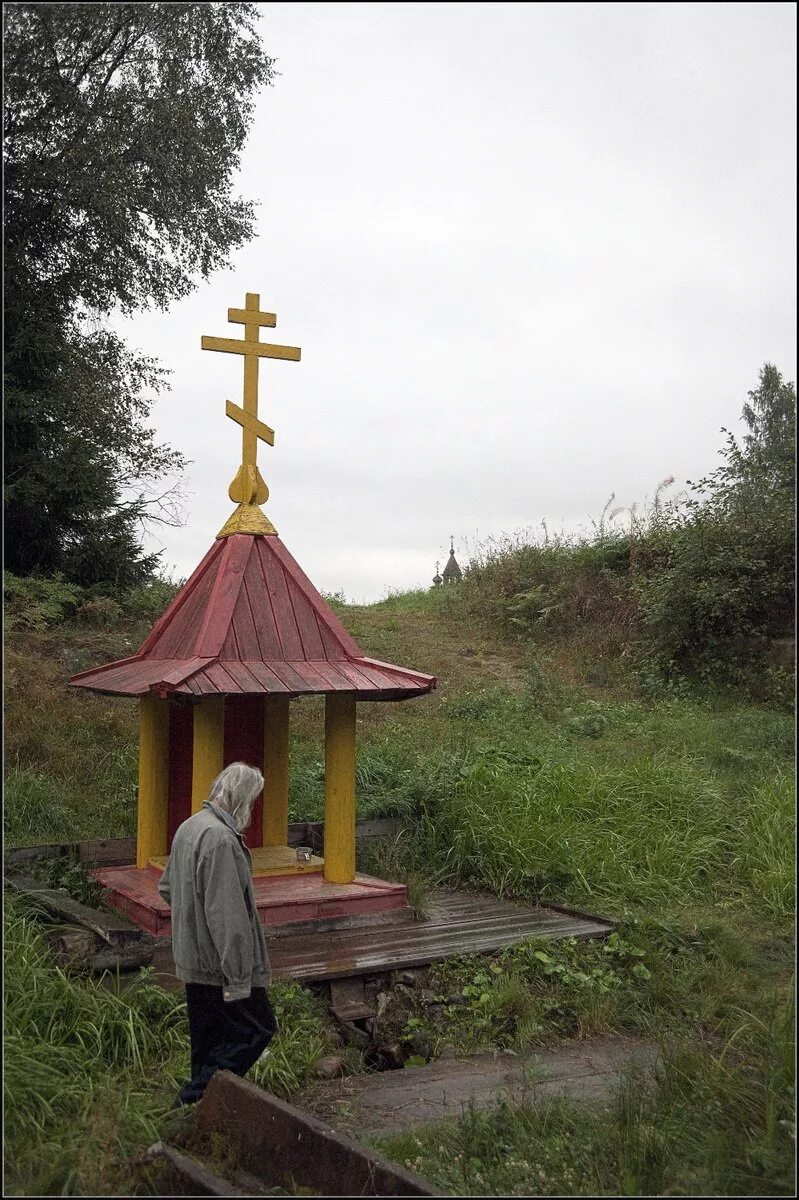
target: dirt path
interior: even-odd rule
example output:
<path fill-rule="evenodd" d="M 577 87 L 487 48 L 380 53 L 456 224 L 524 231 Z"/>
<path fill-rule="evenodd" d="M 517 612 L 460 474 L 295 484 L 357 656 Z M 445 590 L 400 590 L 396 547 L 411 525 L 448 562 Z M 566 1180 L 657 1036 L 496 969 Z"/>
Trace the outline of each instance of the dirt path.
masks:
<path fill-rule="evenodd" d="M 658 1055 L 657 1046 L 651 1043 L 617 1038 L 603 1038 L 585 1042 L 568 1043 L 556 1049 L 520 1057 L 504 1052 L 440 1060 L 425 1066 L 318 1083 L 294 1101 L 341 1130 L 383 1135 L 398 1132 L 410 1127 L 431 1124 L 447 1118 L 458 1118 L 470 1102 L 482 1109 L 505 1097 L 533 1101 L 560 1095 L 591 1103 L 606 1100 L 623 1070 L 632 1063 L 651 1075 Z"/>

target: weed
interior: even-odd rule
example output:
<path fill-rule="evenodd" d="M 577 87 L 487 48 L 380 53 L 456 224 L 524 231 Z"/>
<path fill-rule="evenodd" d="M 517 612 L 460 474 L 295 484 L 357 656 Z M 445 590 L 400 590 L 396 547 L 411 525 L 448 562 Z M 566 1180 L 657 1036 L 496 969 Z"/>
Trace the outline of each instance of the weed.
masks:
<path fill-rule="evenodd" d="M 665 1051 L 654 1086 L 633 1070 L 621 1081 L 611 1106 L 599 1109 L 558 1098 L 536 1103 L 534 1080 L 529 1097 L 481 1111 L 471 1108 L 458 1120 L 372 1141 L 384 1153 L 423 1175 L 451 1195 L 793 1195 L 793 1154 L 791 1088 L 793 1042 L 790 1012 L 765 1025 L 744 1018 L 724 1047 L 697 1046 L 685 1041 Z"/>
<path fill-rule="evenodd" d="M 78 863 L 66 857 L 33 860 L 29 867 L 29 873 L 50 888 L 58 889 L 63 888 L 79 903 L 96 908 L 101 899 L 103 888 L 94 877 L 90 875 L 82 863 Z"/>
<path fill-rule="evenodd" d="M 257 1083 L 278 1095 L 287 1097 L 306 1080 L 313 1065 L 325 1052 L 324 1008 L 321 1002 L 310 990 L 292 982 L 277 982 L 270 989 L 270 998 L 278 1023 L 278 1032 L 270 1044 L 267 1055 L 253 1067 L 250 1077 Z"/>
<path fill-rule="evenodd" d="M 136 984 L 123 990 L 105 987 L 99 981 L 72 978 L 55 965 L 34 923 L 16 903 L 5 904 L 4 963 L 5 1036 L 4 1061 L 6 1188 L 13 1194 L 113 1194 L 124 1185 L 124 1158 L 133 1148 L 157 1140 L 159 1117 L 166 1112 L 186 1064 L 187 1035 L 183 1000 L 156 987 L 145 972 Z"/>

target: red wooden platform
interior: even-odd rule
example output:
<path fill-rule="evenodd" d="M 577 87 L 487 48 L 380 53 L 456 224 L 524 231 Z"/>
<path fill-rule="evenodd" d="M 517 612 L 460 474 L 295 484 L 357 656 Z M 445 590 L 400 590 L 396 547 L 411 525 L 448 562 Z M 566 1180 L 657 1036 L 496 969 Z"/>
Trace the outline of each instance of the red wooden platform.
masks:
<path fill-rule="evenodd" d="M 298 922 L 373 914 L 404 908 L 407 902 L 405 885 L 383 881 L 358 873 L 351 884 L 334 884 L 326 881 L 320 873 L 257 877 L 253 881 L 256 904 L 261 922 L 266 928 Z M 170 909 L 156 890 L 162 871 L 152 866 L 141 870 L 131 866 L 120 867 L 101 867 L 91 872 L 108 891 L 105 897 L 106 903 L 155 936 L 168 937 L 171 933 Z"/>

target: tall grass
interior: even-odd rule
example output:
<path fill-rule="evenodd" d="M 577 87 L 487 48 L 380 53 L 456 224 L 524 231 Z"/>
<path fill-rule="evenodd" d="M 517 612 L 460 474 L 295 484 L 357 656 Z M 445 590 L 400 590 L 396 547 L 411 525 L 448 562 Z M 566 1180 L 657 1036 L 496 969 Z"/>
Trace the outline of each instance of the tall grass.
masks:
<path fill-rule="evenodd" d="M 664 1049 L 656 1087 L 647 1086 L 641 1073 L 631 1073 L 622 1082 L 611 1105 L 603 1110 L 555 1097 L 537 1103 L 534 1079 L 527 1096 L 483 1111 L 468 1110 L 460 1120 L 374 1141 L 384 1153 L 416 1170 L 451 1195 L 792 1195 L 794 1188 L 791 1087 L 794 1049 L 792 1013 L 784 1012 L 767 1025 L 743 1015 L 725 1045 L 716 1049 L 684 1042 Z"/>
<path fill-rule="evenodd" d="M 8 1194 L 29 1195 L 69 1194 L 94 1195 L 131 1194 L 130 1158 L 160 1138 L 177 1117 L 169 1112 L 177 1089 L 187 1079 L 189 1042 L 183 994 L 161 990 L 145 971 L 125 987 L 71 976 L 55 964 L 32 914 L 13 900 L 5 906 L 4 958 L 5 1039 L 4 1044 L 5 1184 Z M 269 1056 L 253 1068 L 253 1079 L 284 1097 L 296 1090 L 326 1046 L 324 1016 L 320 1003 L 307 988 L 280 982 L 270 992 L 280 1026 Z"/>
<path fill-rule="evenodd" d="M 748 794 L 743 813 L 744 828 L 739 857 L 735 863 L 736 873 L 759 901 L 769 917 L 787 918 L 796 912 L 796 831 L 795 780 L 780 771 L 770 779 L 762 781 Z"/>
<path fill-rule="evenodd" d="M 616 530 L 572 535 L 551 534 L 546 529 L 488 538 L 474 548 L 459 588 L 462 603 L 475 616 L 491 622 L 510 635 L 543 643 L 569 638 L 595 658 L 627 655 L 640 634 L 640 616 L 632 585 L 630 537 Z"/>
<path fill-rule="evenodd" d="M 462 694 L 448 702 L 449 743 L 396 741 L 389 752 L 383 739 L 371 742 L 368 762 L 388 765 L 391 784 L 373 793 L 375 815 L 397 811 L 408 818 L 407 831 L 385 862 L 387 870 L 423 872 L 433 881 L 486 888 L 496 893 L 574 902 L 617 913 L 630 908 L 662 913 L 713 903 L 759 907 L 768 919 L 785 923 L 793 909 L 793 782 L 789 774 L 791 720 L 776 713 L 771 720 L 753 710 L 745 730 L 738 710 L 726 713 L 682 702 L 665 702 L 652 707 L 583 701 L 541 711 L 538 692 L 520 696 L 497 692 Z"/>
<path fill-rule="evenodd" d="M 122 992 L 93 980 L 74 980 L 54 964 L 35 922 L 17 904 L 5 904 L 4 957 L 5 1042 L 4 1047 L 5 1158 L 6 1190 L 11 1194 L 111 1194 L 125 1174 L 124 1159 L 131 1150 L 157 1140 L 159 1124 L 169 1108 L 179 1079 L 185 1074 L 187 1050 L 184 1000 L 153 985 L 146 976 Z"/>
<path fill-rule="evenodd" d="M 6 657 L 5 774 L 4 835 L 11 845 L 104 836 L 129 836 L 135 829 L 135 794 L 137 755 L 137 712 L 135 703 L 108 697 L 84 696 L 65 687 L 68 676 L 88 663 L 75 659 L 83 653 L 84 634 L 62 639 L 59 649 L 49 640 L 51 635 L 29 634 L 10 637 Z M 118 631 L 114 636 L 102 635 L 101 644 L 91 655 L 91 662 L 131 653 Z"/>
<path fill-rule="evenodd" d="M 459 778 L 424 812 L 421 839 L 426 860 L 448 863 L 453 881 L 485 885 L 498 894 L 523 891 L 528 884 L 550 898 L 566 895 L 606 902 L 658 905 L 693 900 L 722 869 L 729 825 L 718 788 L 701 773 L 690 758 L 645 758 L 619 768 L 599 768 L 579 758 L 569 763 L 543 763 L 524 772 L 481 757 L 464 764 Z"/>

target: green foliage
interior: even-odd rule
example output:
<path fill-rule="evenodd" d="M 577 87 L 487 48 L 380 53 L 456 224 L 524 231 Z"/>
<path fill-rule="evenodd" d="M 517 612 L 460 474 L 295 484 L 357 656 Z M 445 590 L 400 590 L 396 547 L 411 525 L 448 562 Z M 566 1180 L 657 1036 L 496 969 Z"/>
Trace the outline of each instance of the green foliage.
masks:
<path fill-rule="evenodd" d="M 79 607 L 76 614 L 79 621 L 97 628 L 111 628 L 117 624 L 122 613 L 122 606 L 109 596 L 100 596 L 94 599 L 87 600 Z"/>
<path fill-rule="evenodd" d="M 536 1103 L 536 1078 L 531 1079 L 527 1095 L 480 1112 L 470 1107 L 462 1119 L 376 1140 L 378 1149 L 436 1184 L 447 1195 L 793 1195 L 793 1015 L 788 1009 L 764 1023 L 743 1013 L 723 1048 L 678 1041 L 664 1055 L 655 1087 L 647 1086 L 640 1072 L 629 1071 L 608 1108 L 598 1108 L 555 1097 Z"/>
<path fill-rule="evenodd" d="M 270 1044 L 267 1054 L 253 1067 L 249 1077 L 255 1082 L 277 1095 L 288 1097 L 308 1078 L 315 1062 L 324 1054 L 326 1046 L 325 1023 L 325 1010 L 321 1000 L 308 989 L 294 982 L 278 981 L 270 989 L 270 997 L 278 1023 L 278 1033 Z"/>
<path fill-rule="evenodd" d="M 101 322 L 115 308 L 127 313 L 154 304 L 163 308 L 228 262 L 230 253 L 254 235 L 254 206 L 235 196 L 233 187 L 258 88 L 272 81 L 272 64 L 255 33 L 256 6 L 246 3 L 20 4 L 4 9 L 5 93 L 5 521 L 7 566 L 17 574 L 63 572 L 66 578 L 87 586 L 109 581 L 128 588 L 150 578 L 159 556 L 141 554 L 141 521 L 180 519 L 174 493 L 156 485 L 183 469 L 183 456 L 157 444 L 148 420 L 154 397 L 165 387 L 164 372 L 151 360 L 131 350 Z M 169 152 L 164 154 L 164 131 L 169 130 Z"/>
<path fill-rule="evenodd" d="M 647 632 L 647 656 L 665 678 L 680 674 L 736 685 L 755 680 L 763 668 L 768 639 L 786 635 L 793 627 L 794 593 L 794 469 L 796 404 L 794 384 L 786 383 L 773 365 L 767 363 L 760 372 L 760 384 L 742 410 L 747 430 L 742 447 L 728 433 L 721 467 L 697 484 L 683 511 L 667 511 L 653 534 L 648 568 L 638 580 L 638 595 Z"/>
<path fill-rule="evenodd" d="M 81 601 L 83 591 L 77 586 L 65 581 L 62 575 L 56 574 L 48 579 L 36 577 L 20 578 L 9 572 L 3 572 L 4 616 L 8 629 L 42 630 L 62 622 L 75 614 Z"/>
<path fill-rule="evenodd" d="M 574 636 L 584 639 L 594 652 L 609 654 L 622 647 L 635 637 L 637 614 L 629 583 L 630 547 L 628 539 L 619 533 L 598 532 L 593 535 L 553 536 L 545 528 L 540 534 L 530 530 L 514 537 L 490 538 L 478 549 L 469 562 L 460 591 L 463 605 L 501 626 L 508 634 L 538 643 Z"/>
<path fill-rule="evenodd" d="M 423 806 L 420 834 L 412 851 L 417 861 L 447 863 L 449 882 L 487 887 L 493 892 L 554 899 L 560 896 L 597 902 L 654 903 L 700 896 L 725 859 L 730 830 L 720 793 L 689 757 L 640 758 L 622 768 L 598 767 L 579 757 L 568 763 L 547 762 L 518 769 L 476 753 L 463 763 L 446 791 Z"/>
<path fill-rule="evenodd" d="M 769 918 L 786 921 L 794 911 L 796 903 L 795 872 L 796 838 L 795 780 L 779 771 L 772 778 L 764 780 L 754 787 L 743 813 L 744 827 L 738 869 L 743 882 L 759 900 Z"/>
<path fill-rule="evenodd" d="M 6 903 L 4 930 L 4 998 L 5 1002 L 4 1089 L 6 1190 L 15 1195 L 84 1194 L 126 1194 L 123 1157 L 158 1140 L 160 1127 L 188 1065 L 184 998 L 156 987 L 146 971 L 124 991 L 90 979 L 74 979 L 55 965 L 33 921 L 14 904 Z"/>
<path fill-rule="evenodd" d="M 794 523 L 795 388 L 768 362 L 742 411 L 747 432 L 741 445 L 728 433 L 721 466 L 673 502 L 664 501 L 663 492 L 674 480 L 663 480 L 648 511 L 607 508 L 592 534 L 553 537 L 547 529 L 487 540 L 474 552 L 458 591 L 463 610 L 500 628 L 509 636 L 540 647 L 570 643 L 591 659 L 591 670 L 599 682 L 603 663 L 610 678 L 633 666 L 641 688 L 651 694 L 678 694 L 686 679 L 706 687 L 730 687 L 789 706 L 792 688 L 788 672 L 769 660 L 769 641 L 792 634 L 794 602 Z M 612 522 L 627 513 L 630 528 L 623 533 Z"/>
<path fill-rule="evenodd" d="M 58 889 L 63 888 L 77 901 L 90 907 L 97 907 L 102 896 L 103 888 L 94 877 L 90 875 L 84 865 L 67 857 L 34 860 L 26 869 L 31 876 L 38 879 L 49 888 Z M 19 902 L 24 905 L 24 898 Z"/>
<path fill-rule="evenodd" d="M 433 588 L 408 591 L 389 590 L 384 599 L 370 606 L 374 611 L 400 614 L 410 612 L 423 612 L 442 617 L 457 617 L 462 608 L 459 602 L 458 589 L 447 587 L 435 587 Z"/>
<path fill-rule="evenodd" d="M 157 578 L 148 584 L 131 589 L 119 598 L 126 617 L 152 624 L 160 617 L 177 594 L 185 580 L 175 580 L 164 578 Z"/>
<path fill-rule="evenodd" d="M 31 576 L 19 577 L 6 570 L 3 576 L 4 600 L 4 614 L 8 629 L 42 632 L 73 620 L 93 628 L 114 630 L 124 619 L 150 624 L 160 617 L 181 586 L 178 582 L 158 577 L 129 589 L 115 586 L 107 580 L 89 589 L 68 581 L 58 571 L 50 577 Z"/>
<path fill-rule="evenodd" d="M 651 1019 L 650 1002 L 646 997 L 652 972 L 647 963 L 656 961 L 632 926 L 630 934 L 613 933 L 607 941 L 585 944 L 571 940 L 552 942 L 540 940 L 517 944 L 490 956 L 453 958 L 431 965 L 424 992 L 401 995 L 380 1035 L 397 1036 L 412 1048 L 421 1043 L 436 1057 L 444 1045 L 466 1054 L 497 1048 L 521 1053 L 564 1036 L 586 1036 L 611 1029 L 645 1028 Z"/>
<path fill-rule="evenodd" d="M 76 829 L 80 828 L 71 807 L 64 797 L 58 782 L 46 773 L 29 767 L 8 767 L 5 775 L 4 820 L 4 836 L 10 845 L 40 844 L 47 838 L 66 841 L 74 840 Z"/>
<path fill-rule="evenodd" d="M 152 577 L 159 555 L 141 555 L 140 524 L 151 513 L 169 520 L 178 519 L 174 507 L 170 513 L 156 486 L 158 481 L 183 469 L 183 457 L 157 444 L 154 431 L 145 424 L 155 396 L 164 388 L 164 374 L 153 361 L 130 352 L 115 334 L 98 330 L 86 332 L 71 313 L 39 329 L 33 319 L 15 331 L 15 322 L 24 320 L 6 297 L 9 349 L 6 356 L 5 479 L 6 563 L 17 575 L 48 574 L 60 570 L 68 579 L 85 587 L 105 583 L 121 588 L 139 585 Z"/>
<path fill-rule="evenodd" d="M 233 196 L 233 184 L 251 122 L 256 90 L 272 81 L 272 65 L 255 32 L 256 7 L 252 4 L 153 4 L 41 5 L 22 3 L 5 13 L 6 217 L 15 292 L 54 290 L 62 312 L 80 304 L 100 312 L 166 303 L 191 291 L 198 269 L 204 277 L 227 264 L 229 253 L 253 236 L 253 205 Z M 169 154 L 162 153 L 164 131 L 169 130 Z"/>

